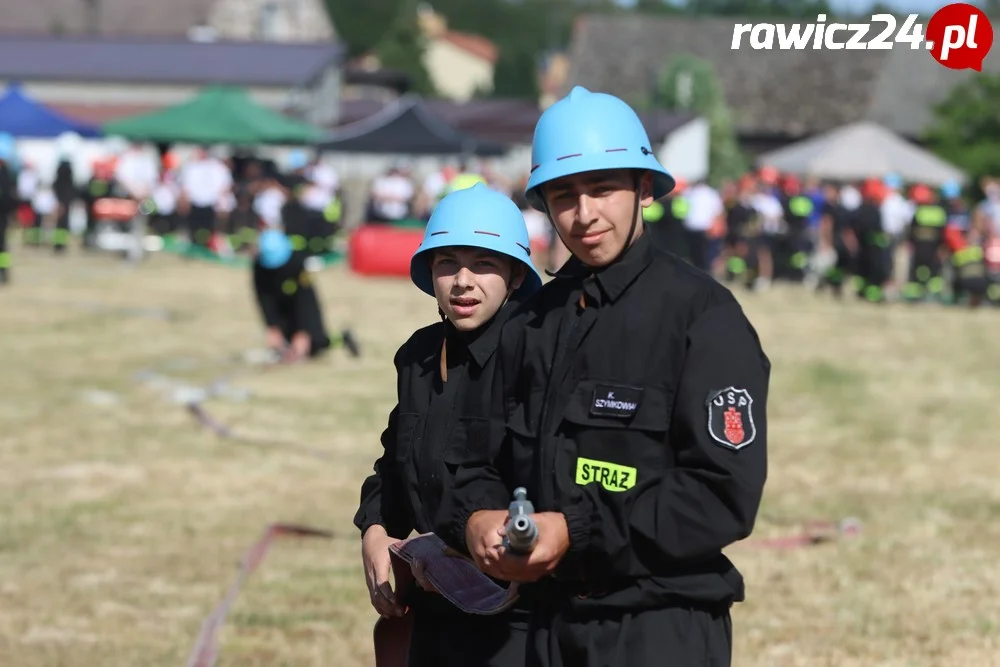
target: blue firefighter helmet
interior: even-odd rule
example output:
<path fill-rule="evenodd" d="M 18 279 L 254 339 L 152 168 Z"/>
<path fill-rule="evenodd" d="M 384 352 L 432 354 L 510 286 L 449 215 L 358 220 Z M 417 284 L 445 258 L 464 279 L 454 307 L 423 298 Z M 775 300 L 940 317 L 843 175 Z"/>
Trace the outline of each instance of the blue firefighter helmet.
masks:
<path fill-rule="evenodd" d="M 530 258 L 530 242 L 522 212 L 510 198 L 479 183 L 471 187 L 459 190 L 445 196 L 434 209 L 426 227 L 422 242 L 411 259 L 410 273 L 413 283 L 426 294 L 434 295 L 428 252 L 438 248 L 457 246 L 480 248 L 508 256 L 524 264 L 528 268 L 524 279 L 516 295 L 526 296 L 541 287 L 541 279 Z"/>
<path fill-rule="evenodd" d="M 961 194 L 961 185 L 955 181 L 948 181 L 942 185 L 940 191 L 943 198 L 948 199 L 958 198 Z"/>
<path fill-rule="evenodd" d="M 544 112 L 536 125 L 532 147 L 532 170 L 526 188 L 526 197 L 534 208 L 544 211 L 544 203 L 540 188 L 544 184 L 568 175 L 607 169 L 633 169 L 650 171 L 653 175 L 653 198 L 659 199 L 667 195 L 675 186 L 675 180 L 657 160 L 646 131 L 636 112 L 624 101 L 612 95 L 592 92 L 578 85 L 564 98 L 555 103 Z"/>
<path fill-rule="evenodd" d="M 900 190 L 903 186 L 903 180 L 899 174 L 893 172 L 885 175 L 883 179 L 883 183 L 885 186 L 894 190 Z"/>
<path fill-rule="evenodd" d="M 291 257 L 293 250 L 291 241 L 284 232 L 274 229 L 268 229 L 260 234 L 258 238 L 258 261 L 265 269 L 275 269 L 285 265 Z"/>

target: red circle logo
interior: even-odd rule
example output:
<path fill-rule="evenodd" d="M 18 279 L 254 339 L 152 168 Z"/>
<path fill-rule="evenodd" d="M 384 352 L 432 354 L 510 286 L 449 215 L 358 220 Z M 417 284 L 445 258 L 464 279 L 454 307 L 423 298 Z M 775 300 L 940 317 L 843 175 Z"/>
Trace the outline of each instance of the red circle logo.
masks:
<path fill-rule="evenodd" d="M 933 15 L 928 24 L 925 39 L 931 54 L 937 62 L 948 68 L 957 70 L 966 69 L 982 71 L 982 62 L 990 51 L 993 41 L 993 29 L 988 17 L 977 7 L 964 3 L 953 3 L 941 8 Z"/>

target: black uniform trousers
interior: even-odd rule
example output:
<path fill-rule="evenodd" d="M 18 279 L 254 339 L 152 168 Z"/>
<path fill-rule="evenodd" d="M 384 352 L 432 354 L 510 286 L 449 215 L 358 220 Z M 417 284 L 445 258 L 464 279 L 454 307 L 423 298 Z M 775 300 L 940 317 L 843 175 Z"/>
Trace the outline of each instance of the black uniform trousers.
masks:
<path fill-rule="evenodd" d="M 331 341 L 326 331 L 318 298 L 310 276 L 304 267 L 304 255 L 296 252 L 285 266 L 275 269 L 266 269 L 256 262 L 252 266 L 252 282 L 256 301 L 266 326 L 278 328 L 289 345 L 297 332 L 306 332 L 310 338 L 310 357 L 318 356 L 331 346 Z"/>
<path fill-rule="evenodd" d="M 499 617 L 464 614 L 435 594 L 424 593 L 420 591 L 413 607 L 413 630 L 407 667 L 521 667 L 527 664 L 527 642 L 529 623 L 528 613 L 522 609 L 514 609 Z"/>
<path fill-rule="evenodd" d="M 538 614 L 531 623 L 532 651 L 526 664 L 535 667 L 730 667 L 732 651 L 732 625 L 729 612 L 682 607 L 672 607 L 610 616 L 577 615 L 570 612 L 557 612 L 550 615 Z"/>
<path fill-rule="evenodd" d="M 215 208 L 210 206 L 206 207 L 191 205 L 188 217 L 188 225 L 191 244 L 203 247 L 207 246 L 210 241 L 215 230 L 216 218 Z"/>

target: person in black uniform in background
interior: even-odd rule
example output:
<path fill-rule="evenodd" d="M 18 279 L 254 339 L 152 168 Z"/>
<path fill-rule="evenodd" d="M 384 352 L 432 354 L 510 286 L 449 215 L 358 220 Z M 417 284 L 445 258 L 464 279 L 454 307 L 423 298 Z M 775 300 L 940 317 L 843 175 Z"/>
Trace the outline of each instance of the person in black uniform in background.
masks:
<path fill-rule="evenodd" d="M 92 249 L 96 247 L 98 217 L 95 215 L 94 205 L 97 200 L 107 197 L 124 196 L 124 192 L 119 192 L 114 176 L 114 167 L 112 161 L 102 159 L 94 162 L 92 175 L 81 191 L 81 198 L 86 210 L 86 225 L 83 237 L 83 248 Z"/>
<path fill-rule="evenodd" d="M 69 225 L 69 218 L 72 205 L 78 196 L 72 166 L 64 156 L 58 164 L 53 185 L 53 192 L 58 203 L 57 221 L 53 236 L 53 250 L 58 254 L 64 253 L 70 236 Z"/>
<path fill-rule="evenodd" d="M 824 201 L 821 208 L 819 228 L 820 247 L 832 249 L 837 256 L 834 265 L 827 270 L 819 285 L 821 288 L 829 286 L 834 295 L 839 298 L 843 296 L 843 286 L 848 277 L 853 275 L 858 243 L 851 225 L 851 214 L 841 202 L 839 189 L 832 183 L 826 183 L 823 187 Z"/>
<path fill-rule="evenodd" d="M 281 354 L 286 363 L 319 356 L 332 344 L 324 326 L 322 314 L 310 274 L 305 267 L 305 253 L 294 250 L 288 235 L 278 230 L 268 230 L 260 235 L 252 271 L 255 297 L 267 330 L 267 346 Z"/>
<path fill-rule="evenodd" d="M 731 280 L 739 280 L 748 288 L 753 288 L 760 269 L 759 255 L 763 240 L 763 223 L 760 215 L 753 206 L 755 185 L 751 177 L 745 177 L 740 180 L 734 198 L 727 204 L 727 234 L 726 243 L 728 254 L 726 265 L 726 276 Z"/>
<path fill-rule="evenodd" d="M 577 88 L 544 112 L 535 129 L 528 195 L 533 206 L 546 212 L 574 257 L 505 327 L 499 347 L 498 420 L 508 427 L 495 461 L 461 466 L 437 532 L 456 549 L 467 550 L 486 575 L 523 583 L 521 595 L 533 602 L 528 665 L 630 667 L 667 664 L 729 666 L 732 652 L 731 604 L 744 598 L 743 578 L 721 550 L 751 534 L 765 483 L 767 464 L 766 410 L 770 365 L 755 332 L 731 292 L 707 274 L 652 246 L 639 210 L 669 192 L 675 183 L 655 158 L 641 120 L 622 99 Z M 527 557 L 505 552 L 501 540 L 512 490 L 523 485 L 537 510 L 538 543 Z"/>
<path fill-rule="evenodd" d="M 442 321 L 416 331 L 396 353 L 398 401 L 382 436 L 383 454 L 375 463 L 375 473 L 364 482 L 355 523 L 361 532 L 364 567 L 373 606 L 384 616 L 403 616 L 408 606 L 413 628 L 408 667 L 521 667 L 524 663 L 527 613 L 523 607 L 498 616 L 465 615 L 424 582 L 425 589 L 393 592 L 389 586 L 389 545 L 416 530 L 420 534 L 432 531 L 440 503 L 457 465 L 490 458 L 490 406 L 497 343 L 504 323 L 518 303 L 536 290 L 541 281 L 529 258 L 529 237 L 521 212 L 511 199 L 480 184 L 446 195 L 433 211 L 420 246 L 411 261 L 411 277 L 418 289 L 436 298 Z M 419 580 L 423 577 L 418 565 L 413 571 Z"/>
<path fill-rule="evenodd" d="M 12 266 L 11 256 L 7 248 L 7 231 L 10 220 L 14 212 L 17 200 L 16 181 L 7 161 L 9 157 L 7 153 L 0 151 L 0 285 L 5 284 L 11 281 L 10 271 Z"/>
<path fill-rule="evenodd" d="M 876 179 L 868 179 L 862 186 L 862 204 L 852 212 L 852 228 L 858 241 L 857 273 L 858 297 L 873 303 L 885 303 L 884 287 L 890 276 L 890 240 L 883 227 L 880 205 L 884 195 L 884 185 Z"/>
<path fill-rule="evenodd" d="M 923 300 L 928 297 L 942 298 L 945 284 L 941 274 L 943 266 L 943 257 L 946 251 L 945 242 L 945 232 L 948 221 L 948 211 L 939 204 L 933 191 L 925 185 L 917 185 L 912 190 L 911 199 L 917 206 L 909 226 L 908 237 L 910 260 L 908 283 L 903 287 L 903 294 L 906 299 L 914 302 Z"/>
<path fill-rule="evenodd" d="M 689 208 L 688 202 L 684 196 L 686 182 L 678 177 L 676 186 L 672 192 L 661 200 L 657 200 L 650 206 L 643 209 L 643 220 L 648 223 L 652 240 L 661 247 L 671 253 L 691 262 L 690 254 L 687 249 L 687 236 L 684 224 Z"/>
<path fill-rule="evenodd" d="M 800 181 L 795 176 L 787 175 L 783 180 L 781 200 L 784 211 L 786 230 L 779 243 L 781 259 L 775 258 L 775 267 L 786 277 L 796 282 L 802 281 L 811 249 L 808 232 L 809 217 L 812 215 L 814 206 L 811 198 L 802 194 Z"/>

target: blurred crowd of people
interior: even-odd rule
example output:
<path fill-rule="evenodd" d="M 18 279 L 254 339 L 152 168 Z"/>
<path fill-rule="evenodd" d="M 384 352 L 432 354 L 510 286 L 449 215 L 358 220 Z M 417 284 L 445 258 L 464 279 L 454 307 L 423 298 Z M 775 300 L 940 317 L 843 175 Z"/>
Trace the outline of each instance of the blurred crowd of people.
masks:
<path fill-rule="evenodd" d="M 775 281 L 790 281 L 838 295 L 850 292 L 873 303 L 894 299 L 1000 303 L 1000 179 L 987 177 L 980 184 L 984 199 L 970 203 L 956 182 L 934 188 L 922 183 L 906 183 L 897 175 L 851 183 L 824 182 L 763 168 L 715 188 L 704 182 L 686 183 L 682 178 L 673 192 L 644 210 L 643 217 L 662 246 L 722 280 L 742 283 L 752 290 L 765 290 Z M 93 249 L 102 224 L 128 226 L 139 211 L 145 214 L 151 235 L 165 239 L 180 238 L 191 247 L 218 255 L 231 255 L 252 247 L 260 229 L 283 228 L 298 249 L 319 255 L 333 251 L 345 216 L 340 176 L 334 168 L 302 150 L 290 152 L 281 170 L 274 162 L 247 155 L 228 156 L 200 147 L 182 158 L 168 150 L 157 158 L 137 144 L 93 163 L 91 177 L 81 186 L 74 177 L 70 160 L 60 159 L 52 184 L 43 184 L 32 164 L 12 161 L 13 142 L 0 135 L 0 225 L 14 220 L 22 227 L 25 246 L 40 246 L 48 240 L 57 254 L 64 251 L 70 236 L 69 212 L 78 201 L 87 213 L 81 246 Z M 371 181 L 362 218 L 366 224 L 423 224 L 444 195 L 480 182 L 512 198 L 523 212 L 539 268 L 555 271 L 569 256 L 542 213 L 531 208 L 522 194 L 527 177 L 507 179 L 484 162 L 451 161 L 417 179 L 409 162 L 402 159 Z M 0 234 L 0 282 L 9 279 L 11 261 L 4 234 Z"/>
<path fill-rule="evenodd" d="M 163 239 L 181 238 L 195 248 L 221 255 L 232 254 L 251 246 L 260 228 L 286 226 L 298 244 L 307 244 L 315 255 L 330 251 L 343 216 L 338 172 L 302 151 L 291 152 L 282 171 L 271 161 L 248 155 L 228 156 L 205 148 L 196 148 L 182 159 L 172 150 L 158 155 L 135 143 L 121 152 L 92 161 L 90 178 L 81 183 L 74 173 L 71 156 L 61 155 L 51 183 L 44 182 L 34 164 L 17 159 L 12 142 L 0 139 L 0 218 L 5 229 L 11 220 L 21 228 L 25 247 L 49 245 L 58 254 L 64 253 L 71 237 L 71 212 L 79 205 L 86 214 L 80 242 L 84 249 L 98 248 L 102 227 L 125 234 L 142 212 L 150 235 Z M 12 261 L 5 244 L 0 247 L 0 282 L 9 280 Z"/>
<path fill-rule="evenodd" d="M 986 300 L 1000 305 L 1000 180 L 986 177 L 980 185 L 986 197 L 971 207 L 958 183 L 946 183 L 937 189 L 921 183 L 906 184 L 896 173 L 855 183 L 822 182 L 818 179 L 801 180 L 796 176 L 764 167 L 716 190 L 703 182 L 689 185 L 681 181 L 672 194 L 644 210 L 644 217 L 667 248 L 720 279 L 741 282 L 753 290 L 765 290 L 776 280 L 793 281 L 840 296 L 848 291 L 869 302 L 880 303 L 897 298 L 909 301 L 937 300 L 978 305 Z"/>

